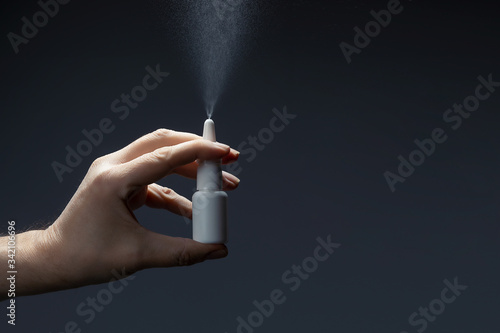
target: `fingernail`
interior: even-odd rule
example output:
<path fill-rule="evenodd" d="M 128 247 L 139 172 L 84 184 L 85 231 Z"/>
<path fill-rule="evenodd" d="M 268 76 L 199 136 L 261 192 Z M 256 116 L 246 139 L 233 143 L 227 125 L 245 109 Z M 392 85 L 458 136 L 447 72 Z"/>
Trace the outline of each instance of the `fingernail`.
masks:
<path fill-rule="evenodd" d="M 229 147 L 228 145 L 217 142 L 214 142 L 214 144 L 218 147 L 222 148 L 223 149 L 228 149 Z"/>
<path fill-rule="evenodd" d="M 235 185 L 238 185 L 240 183 L 240 179 L 235 176 L 234 175 L 229 173 L 225 173 L 224 176 L 225 174 L 226 179 L 230 182 Z"/>
<path fill-rule="evenodd" d="M 207 255 L 205 259 L 208 260 L 218 259 L 226 257 L 228 255 L 228 251 L 225 249 L 220 249 L 222 250 L 217 250 L 212 252 Z"/>

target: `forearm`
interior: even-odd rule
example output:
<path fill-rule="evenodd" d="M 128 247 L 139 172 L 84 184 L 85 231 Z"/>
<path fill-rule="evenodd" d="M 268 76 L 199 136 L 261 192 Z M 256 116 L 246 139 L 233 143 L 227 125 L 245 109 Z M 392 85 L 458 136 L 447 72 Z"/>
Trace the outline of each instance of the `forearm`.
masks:
<path fill-rule="evenodd" d="M 52 244 L 49 230 L 33 230 L 15 235 L 15 247 L 11 244 L 10 249 L 15 251 L 9 251 L 9 236 L 0 238 L 0 265 L 2 278 L 0 278 L 0 301 L 6 300 L 9 296 L 20 296 L 38 294 L 51 291 L 59 290 L 63 284 L 62 275 L 55 271 L 55 265 L 52 250 Z M 15 275 L 15 292 L 11 288 L 11 280 L 6 279 Z M 7 271 L 14 271 L 17 273 L 8 274 Z"/>

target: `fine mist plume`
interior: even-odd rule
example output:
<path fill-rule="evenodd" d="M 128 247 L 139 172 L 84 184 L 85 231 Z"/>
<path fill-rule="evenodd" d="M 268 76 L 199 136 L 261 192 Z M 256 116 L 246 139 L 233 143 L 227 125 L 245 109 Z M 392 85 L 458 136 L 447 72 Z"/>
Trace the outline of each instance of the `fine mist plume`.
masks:
<path fill-rule="evenodd" d="M 192 0 L 185 3 L 189 28 L 189 34 L 188 38 L 190 53 L 196 67 L 202 93 L 208 117 L 212 116 L 216 103 L 224 88 L 229 75 L 240 53 L 243 40 L 241 38 L 248 26 L 245 13 L 248 0 L 222 0 L 218 1 L 204 0 Z"/>

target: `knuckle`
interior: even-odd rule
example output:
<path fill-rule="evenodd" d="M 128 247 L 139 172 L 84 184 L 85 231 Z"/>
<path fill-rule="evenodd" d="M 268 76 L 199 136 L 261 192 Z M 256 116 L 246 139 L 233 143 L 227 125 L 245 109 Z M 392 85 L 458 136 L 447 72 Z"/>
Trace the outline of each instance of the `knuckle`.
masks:
<path fill-rule="evenodd" d="M 83 187 L 82 188 L 96 196 L 102 198 L 117 190 L 121 182 L 116 180 L 119 175 L 116 169 L 105 155 L 94 160 L 89 168 L 87 173 L 82 182 Z"/>
<path fill-rule="evenodd" d="M 158 149 L 157 149 L 150 153 L 150 157 L 155 160 L 155 161 L 160 162 L 166 166 L 168 168 L 170 167 L 169 162 L 170 159 L 172 154 L 172 148 L 170 147 L 163 147 Z"/>
<path fill-rule="evenodd" d="M 105 184 L 109 183 L 114 177 L 113 166 L 106 160 L 105 156 L 101 156 L 93 161 L 89 169 L 89 173 L 90 179 L 94 185 L 98 185 Z"/>
<path fill-rule="evenodd" d="M 171 136 L 172 136 L 174 131 L 168 129 L 162 128 L 156 130 L 152 133 L 153 135 L 153 136 L 161 138 L 167 138 Z"/>
<path fill-rule="evenodd" d="M 162 189 L 164 194 L 169 197 L 173 196 L 174 194 L 175 196 L 175 193 L 171 188 L 165 187 Z"/>
<path fill-rule="evenodd" d="M 197 139 L 186 143 L 186 145 L 190 146 L 192 151 L 197 155 L 209 149 L 210 148 L 210 144 L 207 140 L 201 139 Z"/>
<path fill-rule="evenodd" d="M 177 258 L 177 265 L 180 266 L 188 266 L 192 265 L 197 262 L 196 261 L 196 260 L 191 254 L 188 250 L 188 243 L 187 245 L 188 240 L 184 239 L 182 248 L 179 252 L 179 254 Z"/>
<path fill-rule="evenodd" d="M 93 169 L 97 168 L 103 164 L 104 164 L 104 156 L 103 158 L 102 156 L 97 158 L 92 162 L 91 167 Z"/>
<path fill-rule="evenodd" d="M 202 148 L 206 147 L 209 143 L 209 141 L 202 139 L 195 139 L 197 140 L 193 140 L 192 143 L 196 148 Z"/>
<path fill-rule="evenodd" d="M 175 200 L 177 199 L 179 195 L 172 189 L 168 187 L 163 187 L 162 190 L 163 193 L 166 198 L 170 200 Z"/>
<path fill-rule="evenodd" d="M 113 184 L 113 181 L 115 177 L 115 175 L 112 169 L 110 168 L 103 168 L 101 167 L 95 174 L 93 180 L 93 184 L 99 186 L 99 187 L 108 188 L 110 184 Z"/>
<path fill-rule="evenodd" d="M 161 160 L 168 159 L 171 153 L 171 148 L 169 147 L 160 147 L 162 148 L 155 149 L 155 150 L 151 152 L 151 156 L 156 159 Z"/>

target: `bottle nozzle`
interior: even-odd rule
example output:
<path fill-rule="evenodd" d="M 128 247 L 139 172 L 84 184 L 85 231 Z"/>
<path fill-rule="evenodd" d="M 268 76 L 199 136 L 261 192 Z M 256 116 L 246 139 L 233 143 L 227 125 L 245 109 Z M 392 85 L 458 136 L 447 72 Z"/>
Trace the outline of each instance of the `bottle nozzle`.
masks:
<path fill-rule="evenodd" d="M 217 191 L 222 189 L 222 171 L 221 167 L 220 160 L 212 160 L 208 161 L 201 161 L 198 168 L 197 183 L 197 190 L 213 190 Z M 203 139 L 211 141 L 216 143 L 215 125 L 214 121 L 210 119 L 207 119 L 204 124 L 203 133 Z"/>
<path fill-rule="evenodd" d="M 203 138 L 210 141 L 215 142 L 216 142 L 215 125 L 213 120 L 211 119 L 207 119 L 204 124 L 203 134 Z"/>

